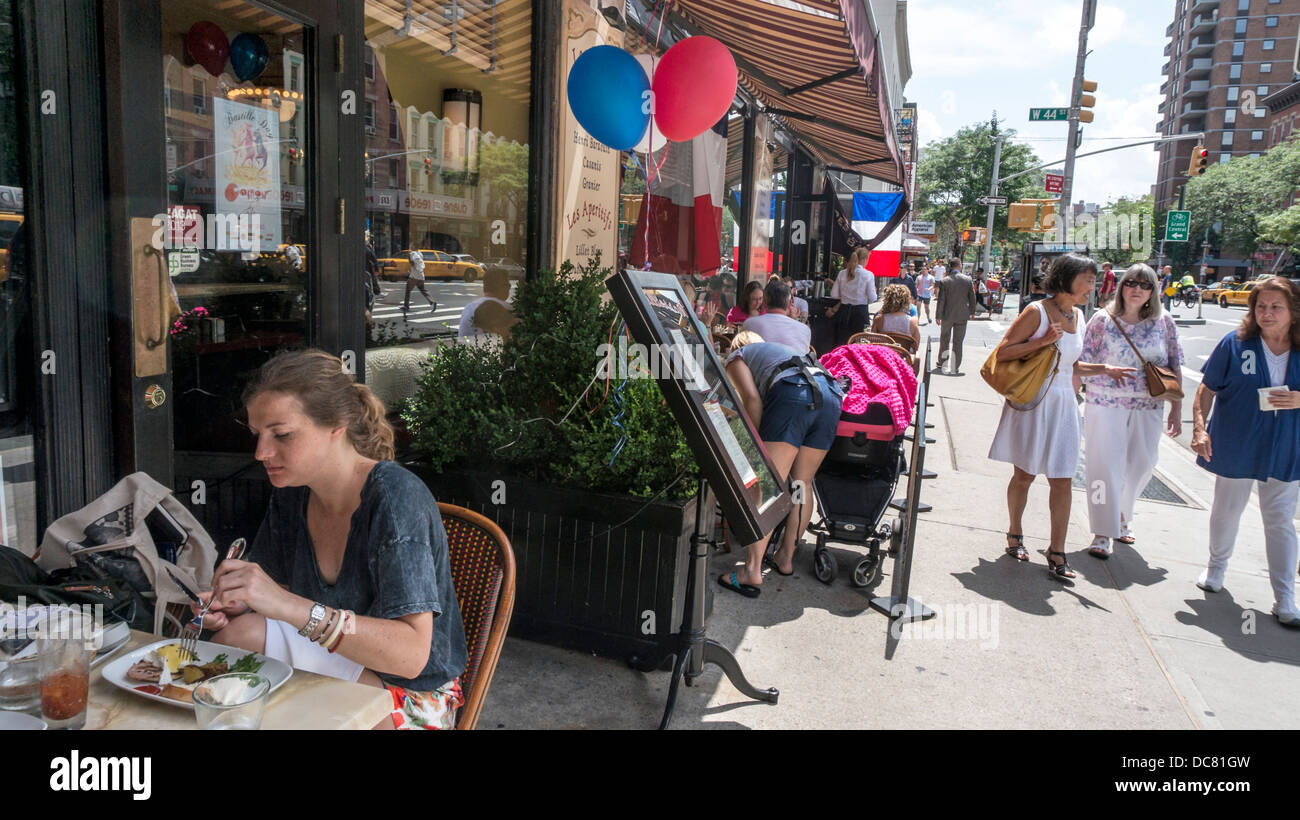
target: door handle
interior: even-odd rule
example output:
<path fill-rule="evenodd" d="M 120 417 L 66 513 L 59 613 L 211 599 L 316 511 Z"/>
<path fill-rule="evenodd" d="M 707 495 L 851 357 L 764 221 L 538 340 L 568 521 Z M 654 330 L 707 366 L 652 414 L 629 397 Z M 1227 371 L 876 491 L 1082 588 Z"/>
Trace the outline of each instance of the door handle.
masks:
<path fill-rule="evenodd" d="M 170 283 L 162 251 L 156 248 L 150 243 L 141 248 L 146 256 L 151 256 L 157 261 L 159 296 L 159 329 L 157 339 L 146 336 L 145 345 L 148 350 L 153 350 L 164 344 L 168 334 L 171 312 Z"/>
<path fill-rule="evenodd" d="M 157 227 L 152 219 L 140 217 L 131 219 L 129 242 L 131 253 L 132 301 L 133 305 L 132 328 L 134 368 L 136 378 L 147 378 L 163 375 L 167 370 L 167 344 L 172 316 L 176 311 L 164 251 L 153 245 Z"/>

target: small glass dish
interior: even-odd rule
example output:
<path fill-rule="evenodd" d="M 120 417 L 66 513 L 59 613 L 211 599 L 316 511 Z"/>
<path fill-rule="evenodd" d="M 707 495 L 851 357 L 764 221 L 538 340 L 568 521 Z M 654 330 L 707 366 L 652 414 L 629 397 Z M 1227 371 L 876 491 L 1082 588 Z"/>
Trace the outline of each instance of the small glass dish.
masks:
<path fill-rule="evenodd" d="M 270 691 L 270 681 L 262 675 L 242 672 L 219 675 L 198 684 L 194 689 L 193 702 L 198 728 L 217 730 L 255 730 L 259 728 Z"/>

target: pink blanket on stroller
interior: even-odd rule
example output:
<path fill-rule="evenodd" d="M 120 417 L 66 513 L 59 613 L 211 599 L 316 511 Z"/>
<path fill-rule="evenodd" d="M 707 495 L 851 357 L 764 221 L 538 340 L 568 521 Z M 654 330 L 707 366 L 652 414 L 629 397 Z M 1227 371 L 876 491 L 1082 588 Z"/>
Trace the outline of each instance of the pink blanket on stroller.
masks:
<path fill-rule="evenodd" d="M 866 344 L 848 344 L 834 349 L 821 357 L 820 363 L 836 377 L 848 375 L 852 382 L 850 390 L 843 401 L 842 410 L 849 413 L 862 414 L 870 402 L 879 402 L 888 407 L 894 422 L 895 435 L 901 435 L 909 425 L 914 411 L 918 387 L 917 377 L 909 363 L 893 350 Z"/>

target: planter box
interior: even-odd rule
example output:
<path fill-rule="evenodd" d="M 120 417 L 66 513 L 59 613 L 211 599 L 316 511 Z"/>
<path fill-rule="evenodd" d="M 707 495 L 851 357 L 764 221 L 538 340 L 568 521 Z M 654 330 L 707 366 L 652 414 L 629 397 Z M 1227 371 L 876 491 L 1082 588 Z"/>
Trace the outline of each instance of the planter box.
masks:
<path fill-rule="evenodd" d="M 511 636 L 622 659 L 652 649 L 680 627 L 686 596 L 690 542 L 695 526 L 695 501 L 653 503 L 625 526 L 617 527 L 646 503 L 644 499 L 563 488 L 495 473 L 450 470 L 439 473 L 421 465 L 405 465 L 423 479 L 437 500 L 476 510 L 497 522 L 509 538 L 517 563 L 517 593 L 510 631 Z M 492 483 L 505 481 L 506 504 L 492 504 Z"/>

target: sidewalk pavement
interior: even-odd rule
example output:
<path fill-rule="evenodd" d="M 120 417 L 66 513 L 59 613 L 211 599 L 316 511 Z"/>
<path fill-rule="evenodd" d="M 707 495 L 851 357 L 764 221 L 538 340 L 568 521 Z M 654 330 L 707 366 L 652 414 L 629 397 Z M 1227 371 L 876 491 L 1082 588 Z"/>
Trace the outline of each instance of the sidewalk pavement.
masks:
<path fill-rule="evenodd" d="M 712 666 L 678 697 L 673 728 L 970 728 L 1243 729 L 1300 727 L 1300 714 L 1293 706 L 1300 661 L 1300 633 L 1280 626 L 1270 613 L 1272 601 L 1257 502 L 1247 507 L 1224 591 L 1206 594 L 1192 583 L 1204 564 L 1213 476 L 1196 467 L 1190 454 L 1171 440 L 1162 441 L 1157 477 L 1187 504 L 1139 500 L 1134 523 L 1137 542 L 1104 562 L 1090 557 L 1086 499 L 1081 488 L 1074 490 L 1067 553 L 1079 577 L 1067 587 L 1046 572 L 1048 513 L 1046 480 L 1033 484 L 1025 517 L 1030 563 L 1005 557 L 1005 488 L 1011 467 L 985 458 L 1000 415 L 1001 401 L 977 374 L 991 343 L 967 340 L 964 377 L 932 376 L 931 437 L 925 464 L 940 475 L 924 484 L 922 496 L 935 510 L 919 516 L 910 594 L 938 611 L 937 619 L 905 626 L 893 660 L 884 660 L 887 619 L 867 606 L 871 594 L 888 594 L 894 561 L 875 590 L 858 590 L 846 580 L 860 550 L 839 545 L 840 573 L 832 586 L 821 585 L 811 573 L 812 548 L 800 548 L 793 578 L 770 575 L 753 601 L 718 589 L 708 635 L 732 649 L 752 684 L 781 689 L 777 705 L 748 701 Z M 633 672 L 621 662 L 508 638 L 479 725 L 484 728 L 654 728 L 663 712 L 669 674 Z M 712 557 L 710 580 L 739 558 L 734 552 Z"/>

